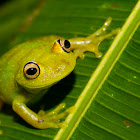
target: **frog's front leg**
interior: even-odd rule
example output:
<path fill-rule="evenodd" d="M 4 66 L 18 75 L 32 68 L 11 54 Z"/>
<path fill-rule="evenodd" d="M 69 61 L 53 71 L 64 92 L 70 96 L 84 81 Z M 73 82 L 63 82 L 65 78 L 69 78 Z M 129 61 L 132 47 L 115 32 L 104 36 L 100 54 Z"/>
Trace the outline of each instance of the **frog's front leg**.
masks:
<path fill-rule="evenodd" d="M 25 100 L 26 100 L 24 96 L 18 96 L 18 98 L 17 96 L 13 102 L 12 106 L 14 111 L 28 123 L 34 127 L 37 128 L 41 129 L 52 128 L 58 128 L 63 127 L 65 122 L 60 123 L 59 120 L 64 117 L 68 115 L 71 111 L 73 109 L 70 109 L 70 108 L 59 114 L 58 113 L 60 110 L 64 108 L 64 104 L 60 104 L 55 110 L 50 112 L 50 113 L 47 114 L 43 111 L 42 111 L 37 114 L 28 108 L 25 104 Z"/>
<path fill-rule="evenodd" d="M 120 30 L 120 28 L 118 28 L 109 33 L 106 33 L 107 28 L 110 24 L 112 20 L 110 17 L 109 17 L 103 25 L 102 27 L 97 30 L 97 31 L 85 38 L 80 37 L 78 38 L 74 38 L 70 39 L 71 45 L 71 50 L 73 50 L 77 57 L 81 57 L 81 58 L 83 57 L 83 53 L 86 51 L 92 52 L 95 53 L 96 57 L 98 58 L 102 56 L 102 54 L 103 53 L 99 52 L 98 47 L 99 45 L 103 40 L 108 38 L 116 34 L 118 34 L 118 33 Z"/>

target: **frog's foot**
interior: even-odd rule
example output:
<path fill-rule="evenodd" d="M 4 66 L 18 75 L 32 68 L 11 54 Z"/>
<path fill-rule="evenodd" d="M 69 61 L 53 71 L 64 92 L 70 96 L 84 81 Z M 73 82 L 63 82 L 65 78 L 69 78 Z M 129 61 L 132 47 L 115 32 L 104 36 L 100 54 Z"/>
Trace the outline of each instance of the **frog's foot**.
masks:
<path fill-rule="evenodd" d="M 86 51 L 92 52 L 95 53 L 96 58 L 100 58 L 102 55 L 101 51 L 100 53 L 98 47 L 101 42 L 106 39 L 110 37 L 119 33 L 120 32 L 120 28 L 118 28 L 113 30 L 112 31 L 112 32 L 101 35 L 101 34 L 95 37 L 91 42 L 91 44 L 90 42 L 85 50 Z"/>
<path fill-rule="evenodd" d="M 41 116 L 41 119 L 38 120 L 39 123 L 41 123 L 45 121 L 47 121 L 49 126 L 50 123 L 50 127 L 57 128 L 63 127 L 67 126 L 67 122 L 63 121 L 64 122 L 60 122 L 60 119 L 66 117 L 66 116 L 74 111 L 74 107 L 71 107 L 65 110 L 64 112 L 60 113 L 59 112 L 65 107 L 65 103 L 61 103 L 63 104 L 60 104 L 57 108 L 52 111 L 48 113 L 44 113 L 46 112 L 42 110 L 39 111 L 38 115 Z"/>
<path fill-rule="evenodd" d="M 65 103 L 61 103 L 60 105 L 55 108 L 55 109 L 48 113 L 47 114 L 49 116 L 51 116 L 58 113 L 59 112 L 64 108 L 65 108 L 66 104 Z M 41 110 L 37 113 L 41 116 L 42 116 L 46 115 L 46 112 L 42 110 Z"/>
<path fill-rule="evenodd" d="M 111 17 L 107 18 L 107 19 L 101 28 L 100 28 L 95 32 L 89 36 L 85 39 L 88 43 L 89 40 L 89 47 L 87 47 L 87 51 L 89 51 L 95 53 L 96 57 L 98 58 L 102 56 L 102 53 L 98 51 L 98 47 L 101 42 L 106 39 L 113 36 L 114 35 L 118 34 L 120 32 L 120 28 L 115 29 L 110 32 L 111 33 L 106 33 L 106 31 L 112 20 L 112 18 Z"/>
<path fill-rule="evenodd" d="M 111 33 L 106 33 L 107 28 L 108 28 L 111 23 L 112 19 L 113 18 L 109 17 L 107 19 L 101 28 L 100 28 L 95 32 L 89 36 L 84 40 L 88 40 L 87 41 L 89 40 L 89 42 L 95 44 L 95 45 L 99 45 L 103 40 L 108 38 L 119 33 L 120 32 L 120 28 L 118 28 L 114 30 L 111 31 Z"/>
<path fill-rule="evenodd" d="M 78 38 L 70 39 L 71 45 L 71 51 L 72 49 L 76 56 L 77 57 L 83 58 L 84 56 L 84 52 L 88 51 L 91 52 L 95 53 L 96 57 L 98 58 L 102 56 L 102 54 L 103 53 L 99 52 L 98 47 L 101 42 L 106 39 L 110 37 L 119 33 L 120 29 L 121 28 L 118 28 L 114 30 L 113 29 L 110 33 L 106 33 L 106 31 L 112 20 L 113 19 L 109 17 L 106 21 L 101 28 L 100 28 L 95 32 L 89 36 L 85 38 Z"/>

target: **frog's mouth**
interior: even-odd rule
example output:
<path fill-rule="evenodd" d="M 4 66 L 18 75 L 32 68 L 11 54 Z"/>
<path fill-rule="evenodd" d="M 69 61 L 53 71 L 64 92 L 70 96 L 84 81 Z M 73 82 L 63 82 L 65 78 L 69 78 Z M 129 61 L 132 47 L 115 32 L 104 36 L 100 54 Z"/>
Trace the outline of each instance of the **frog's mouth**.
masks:
<path fill-rule="evenodd" d="M 26 90 L 30 93 L 37 94 L 41 92 L 42 95 L 45 91 L 46 93 L 48 89 L 52 86 L 58 82 L 48 85 L 44 86 L 46 85 L 41 86 L 41 85 L 37 87 L 32 86 L 30 87 L 24 87 L 25 89 Z"/>
<path fill-rule="evenodd" d="M 17 80 L 18 86 L 19 84 L 21 88 L 22 87 L 27 91 L 30 93 L 37 94 L 47 90 L 54 85 L 64 78 L 71 73 L 73 69 L 72 69 L 68 71 L 67 72 L 58 74 L 58 71 L 56 75 L 55 72 L 52 76 L 52 74 L 49 76 L 44 73 L 44 76 L 43 74 L 39 75 L 36 79 L 29 79 L 24 76 L 19 75 L 19 76 L 16 77 L 16 82 Z"/>

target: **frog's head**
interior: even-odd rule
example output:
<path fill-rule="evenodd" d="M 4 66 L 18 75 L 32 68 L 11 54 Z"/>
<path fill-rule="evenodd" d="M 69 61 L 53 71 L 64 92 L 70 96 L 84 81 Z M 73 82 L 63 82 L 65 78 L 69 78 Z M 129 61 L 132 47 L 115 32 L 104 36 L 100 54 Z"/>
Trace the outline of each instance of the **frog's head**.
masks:
<path fill-rule="evenodd" d="M 69 41 L 65 40 L 56 40 L 52 48 L 47 47 L 49 46 L 44 46 L 41 48 L 37 47 L 33 49 L 35 50 L 30 51 L 30 55 L 26 56 L 26 59 L 24 56 L 24 59 L 20 60 L 19 69 L 16 75 L 16 82 L 22 87 L 29 91 L 29 92 L 36 93 L 42 90 L 46 89 L 50 87 L 65 77 L 74 69 L 76 61 L 76 58 L 72 51 L 70 51 L 70 45 Z"/>

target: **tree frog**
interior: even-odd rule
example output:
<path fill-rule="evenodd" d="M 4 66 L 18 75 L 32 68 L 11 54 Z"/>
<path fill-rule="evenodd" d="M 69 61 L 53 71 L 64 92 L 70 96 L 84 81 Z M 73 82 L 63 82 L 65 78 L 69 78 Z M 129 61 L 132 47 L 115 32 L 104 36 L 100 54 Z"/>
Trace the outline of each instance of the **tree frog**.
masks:
<path fill-rule="evenodd" d="M 37 113 L 28 108 L 26 104 L 40 99 L 48 90 L 51 86 L 55 84 L 68 75 L 72 72 L 76 64 L 76 60 L 78 57 L 83 58 L 84 52 L 87 51 L 95 53 L 97 58 L 101 57 L 101 54 L 98 49 L 99 44 L 105 39 L 113 35 L 118 33 L 119 29 L 116 29 L 109 33 L 105 33 L 107 28 L 111 22 L 111 18 L 108 18 L 101 28 L 96 31 L 96 32 L 92 34 L 87 37 L 80 37 L 69 39 L 69 41 L 61 37 L 57 36 L 52 36 L 44 37 L 23 43 L 15 47 L 10 50 L 0 58 L 0 108 L 2 108 L 3 102 L 7 103 L 12 105 L 13 110 L 23 119 L 28 123 L 34 127 L 39 129 L 54 128 L 59 128 L 64 126 L 65 122 L 60 122 L 59 120 L 67 115 L 72 112 L 73 108 L 72 106 L 64 111 L 65 112 L 59 113 L 64 107 L 66 105 L 63 103 L 59 105 L 52 112 L 46 113 L 42 110 Z"/>

